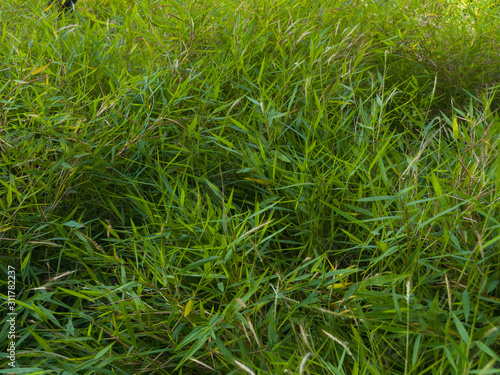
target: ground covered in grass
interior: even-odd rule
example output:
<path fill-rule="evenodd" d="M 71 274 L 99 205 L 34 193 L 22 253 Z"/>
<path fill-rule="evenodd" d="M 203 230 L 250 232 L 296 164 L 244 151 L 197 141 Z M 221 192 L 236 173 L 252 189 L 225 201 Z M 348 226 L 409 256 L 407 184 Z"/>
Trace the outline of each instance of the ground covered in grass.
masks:
<path fill-rule="evenodd" d="M 7 354 L 9 344 L 8 287 L 15 292 L 16 374 L 491 374 L 500 372 L 500 115 L 500 13 L 492 1 L 258 0 L 239 1 L 79 0 L 74 14 L 59 15 L 36 0 L 3 0 L 0 9 L 0 248 L 2 275 L 2 373 L 12 372 Z"/>

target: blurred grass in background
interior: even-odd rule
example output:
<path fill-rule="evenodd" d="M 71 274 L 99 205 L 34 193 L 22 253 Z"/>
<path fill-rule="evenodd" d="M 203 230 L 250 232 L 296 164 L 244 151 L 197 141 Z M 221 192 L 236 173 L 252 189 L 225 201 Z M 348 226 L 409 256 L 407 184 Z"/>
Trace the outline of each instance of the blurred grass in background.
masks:
<path fill-rule="evenodd" d="M 2 47 L 0 51 L 0 250 L 5 276 L 7 265 L 16 266 L 18 373 L 77 374 L 229 374 L 490 374 L 499 372 L 500 185 L 499 14 L 493 1 L 216 1 L 78 1 L 75 15 L 44 12 L 43 2 L 4 0 L 0 12 Z M 9 328 L 3 313 L 2 338 Z"/>

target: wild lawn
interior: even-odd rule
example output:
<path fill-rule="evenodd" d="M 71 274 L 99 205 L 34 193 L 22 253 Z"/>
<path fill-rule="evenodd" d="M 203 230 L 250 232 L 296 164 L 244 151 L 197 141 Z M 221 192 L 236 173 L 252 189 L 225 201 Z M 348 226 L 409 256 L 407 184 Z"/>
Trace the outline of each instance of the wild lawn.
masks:
<path fill-rule="evenodd" d="M 0 9 L 0 249 L 2 273 L 2 373 L 31 374 L 492 374 L 500 373 L 500 57 L 500 11 L 493 1 L 417 0 L 398 1 L 195 0 L 78 1 L 75 14 L 58 14 L 43 1 L 3 0 Z M 8 348 L 10 327 L 15 327 L 16 369 L 11 369 Z M 8 322 L 8 286 L 16 293 L 15 325 Z M 7 275 L 15 267 L 15 287 Z"/>

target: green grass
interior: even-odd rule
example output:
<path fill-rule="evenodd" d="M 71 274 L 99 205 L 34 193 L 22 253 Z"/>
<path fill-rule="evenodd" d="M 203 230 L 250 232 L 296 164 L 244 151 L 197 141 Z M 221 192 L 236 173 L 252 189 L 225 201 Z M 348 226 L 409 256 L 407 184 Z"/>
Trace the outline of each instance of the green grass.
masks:
<path fill-rule="evenodd" d="M 493 1 L 339 1 L 257 0 L 251 1 L 79 0 L 76 14 L 58 15 L 37 1 L 4 0 L 0 11 L 0 251 L 2 274 L 2 364 L 7 362 L 7 265 L 16 267 L 16 374 L 492 374 L 500 372 L 500 108 L 499 11 Z M 0 373 L 14 372 L 6 363 Z"/>

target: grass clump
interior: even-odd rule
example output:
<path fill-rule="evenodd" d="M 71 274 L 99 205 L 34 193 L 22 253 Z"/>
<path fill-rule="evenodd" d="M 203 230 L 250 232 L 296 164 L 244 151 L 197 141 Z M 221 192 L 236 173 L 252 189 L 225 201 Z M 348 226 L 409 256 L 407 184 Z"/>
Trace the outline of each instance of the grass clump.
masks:
<path fill-rule="evenodd" d="M 498 114 L 498 11 L 492 2 L 315 1 L 175 2 L 161 0 L 110 2 L 78 1 L 75 14 L 57 14 L 32 1 L 5 0 L 0 16 L 5 47 L 0 52 L 0 153 L 0 249 L 5 276 L 9 265 L 16 268 L 17 373 L 94 373 L 389 374 L 491 374 L 499 370 L 499 264 L 500 118 Z M 9 329 L 4 313 L 3 334 Z"/>

